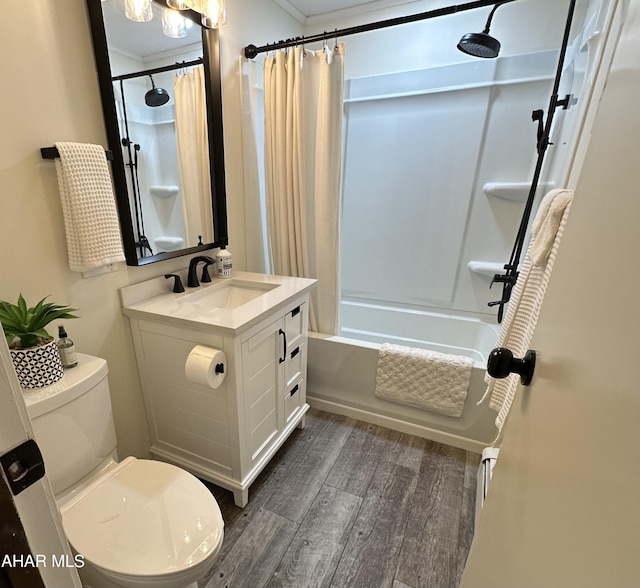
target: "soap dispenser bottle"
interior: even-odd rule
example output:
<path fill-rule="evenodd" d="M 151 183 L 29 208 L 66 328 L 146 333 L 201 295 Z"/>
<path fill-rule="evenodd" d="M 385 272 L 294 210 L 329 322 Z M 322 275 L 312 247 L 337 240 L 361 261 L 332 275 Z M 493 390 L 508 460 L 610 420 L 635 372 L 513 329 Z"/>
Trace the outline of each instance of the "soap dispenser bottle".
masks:
<path fill-rule="evenodd" d="M 60 325 L 58 330 L 59 340 L 57 344 L 63 368 L 74 368 L 78 363 L 74 342 L 67 336 L 64 326 Z"/>
<path fill-rule="evenodd" d="M 217 277 L 222 278 L 228 278 L 232 277 L 232 254 L 227 250 L 225 245 L 222 245 L 215 257 L 216 261 L 216 273 Z"/>

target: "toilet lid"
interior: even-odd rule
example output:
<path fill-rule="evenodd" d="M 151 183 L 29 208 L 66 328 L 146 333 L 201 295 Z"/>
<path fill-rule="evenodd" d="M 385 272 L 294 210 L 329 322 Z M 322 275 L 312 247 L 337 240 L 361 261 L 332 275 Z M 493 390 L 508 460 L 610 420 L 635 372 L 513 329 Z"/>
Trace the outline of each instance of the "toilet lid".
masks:
<path fill-rule="evenodd" d="M 224 523 L 217 503 L 206 487 L 194 476 L 179 468 L 163 462 L 127 458 L 115 468 L 84 490 L 61 508 L 63 524 L 68 539 L 75 550 L 96 566 L 124 575 L 159 575 L 175 572 L 197 565 L 217 550 L 222 539 Z"/>

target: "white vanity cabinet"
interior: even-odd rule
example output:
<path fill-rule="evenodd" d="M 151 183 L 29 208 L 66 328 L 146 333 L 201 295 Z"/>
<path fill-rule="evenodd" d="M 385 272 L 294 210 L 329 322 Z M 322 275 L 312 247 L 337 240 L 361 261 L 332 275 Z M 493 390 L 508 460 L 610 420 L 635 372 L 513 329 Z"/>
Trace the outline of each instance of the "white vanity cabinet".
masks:
<path fill-rule="evenodd" d="M 309 292 L 315 281 L 306 279 L 307 285 L 275 306 L 272 311 L 261 310 L 254 319 L 242 322 L 238 328 L 216 325 L 214 321 L 170 320 L 158 313 L 149 312 L 149 305 L 137 304 L 126 305 L 127 296 L 123 295 L 123 312 L 129 316 L 151 438 L 151 454 L 156 458 L 176 464 L 207 480 L 233 491 L 236 505 L 243 507 L 247 504 L 249 486 L 296 427 L 303 428 L 306 410 L 306 381 Z M 197 345 L 223 350 L 226 356 L 225 379 L 217 389 L 189 381 L 185 373 L 185 365 L 190 352 Z"/>

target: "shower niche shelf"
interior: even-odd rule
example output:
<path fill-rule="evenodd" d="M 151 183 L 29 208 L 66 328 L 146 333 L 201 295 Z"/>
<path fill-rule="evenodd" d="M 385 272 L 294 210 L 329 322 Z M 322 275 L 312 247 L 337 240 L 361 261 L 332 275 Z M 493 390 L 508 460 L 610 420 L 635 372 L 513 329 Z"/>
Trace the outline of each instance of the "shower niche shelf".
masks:
<path fill-rule="evenodd" d="M 468 269 L 472 272 L 478 274 L 493 278 L 494 275 L 504 273 L 504 262 L 475 261 L 469 261 L 467 265 Z"/>
<path fill-rule="evenodd" d="M 152 195 L 162 199 L 167 199 L 178 194 L 179 190 L 179 186 L 171 185 L 157 185 L 148 187 Z"/>
<path fill-rule="evenodd" d="M 531 188 L 531 184 L 526 182 L 489 182 L 484 184 L 483 191 L 486 195 L 510 201 L 523 202 L 527 199 L 529 192 Z M 547 192 L 555 187 L 555 183 L 551 182 L 547 182 L 538 184 L 538 191 Z"/>

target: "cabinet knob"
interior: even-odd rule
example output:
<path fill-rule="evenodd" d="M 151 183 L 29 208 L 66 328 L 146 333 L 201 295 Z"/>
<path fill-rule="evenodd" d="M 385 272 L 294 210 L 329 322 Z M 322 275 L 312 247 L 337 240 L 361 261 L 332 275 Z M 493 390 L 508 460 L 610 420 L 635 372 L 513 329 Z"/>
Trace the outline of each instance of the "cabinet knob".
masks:
<path fill-rule="evenodd" d="M 528 350 L 523 359 L 515 358 L 510 350 L 506 348 L 499 347 L 492 350 L 489 355 L 487 365 L 487 371 L 490 376 L 499 379 L 505 378 L 512 373 L 516 373 L 520 375 L 522 385 L 527 386 L 531 383 L 534 373 L 536 361 L 536 352 L 533 350 Z"/>

